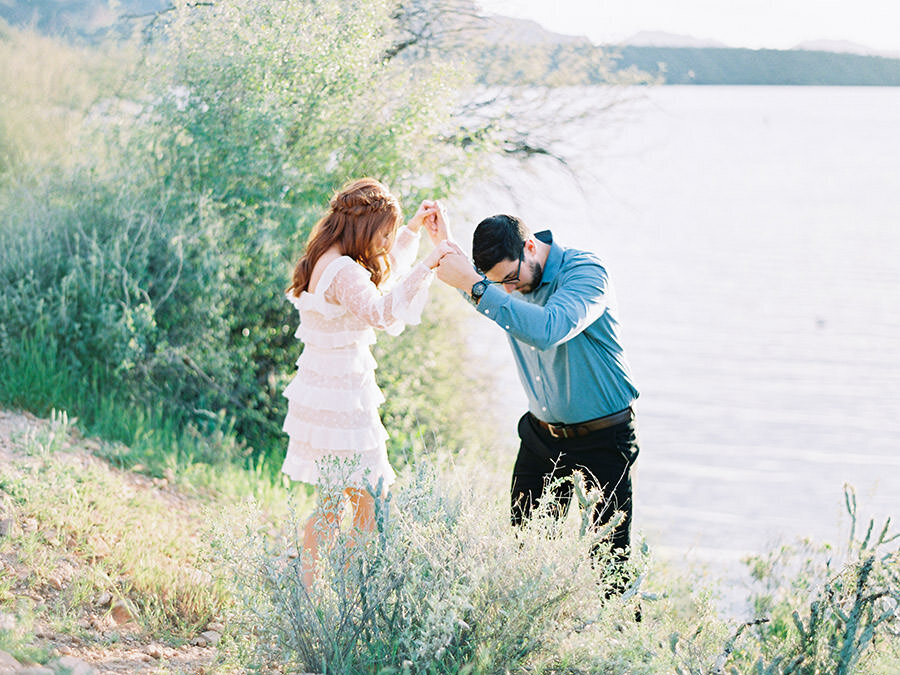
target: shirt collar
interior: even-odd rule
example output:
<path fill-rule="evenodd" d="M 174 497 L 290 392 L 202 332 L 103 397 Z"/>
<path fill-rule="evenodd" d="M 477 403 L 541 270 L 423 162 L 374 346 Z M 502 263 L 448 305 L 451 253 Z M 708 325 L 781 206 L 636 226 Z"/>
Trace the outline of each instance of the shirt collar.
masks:
<path fill-rule="evenodd" d="M 534 233 L 534 237 L 544 243 L 550 245 L 550 250 L 544 266 L 540 285 L 551 283 L 555 278 L 559 271 L 563 256 L 563 248 L 554 242 L 551 230 L 546 230 Z"/>

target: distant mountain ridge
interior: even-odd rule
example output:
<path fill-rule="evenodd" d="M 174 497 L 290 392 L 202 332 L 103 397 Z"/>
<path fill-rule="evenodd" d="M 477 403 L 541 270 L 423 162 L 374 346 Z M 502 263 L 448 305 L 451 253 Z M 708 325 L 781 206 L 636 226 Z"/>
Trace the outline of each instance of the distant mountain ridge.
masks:
<path fill-rule="evenodd" d="M 580 81 L 567 77 L 567 84 L 593 84 L 604 80 L 589 70 L 600 63 L 615 73 L 643 72 L 660 84 L 731 85 L 900 86 L 900 59 L 882 55 L 861 45 L 846 42 L 824 41 L 808 42 L 790 50 L 733 48 L 718 41 L 668 33 L 643 31 L 615 45 L 594 45 L 586 37 L 560 36 L 531 21 L 527 39 L 519 40 L 516 28 L 521 20 L 492 16 L 495 31 L 505 45 L 518 41 L 521 46 L 566 48 L 570 53 L 579 52 L 586 71 Z M 545 75 L 546 83 L 560 80 L 551 69 L 554 62 L 560 67 L 579 67 L 579 58 L 565 58 L 555 52 Z M 604 59 L 584 57 L 587 50 L 602 54 Z M 533 50 L 519 58 L 539 58 Z M 532 78 L 528 84 L 541 84 Z"/>
<path fill-rule="evenodd" d="M 41 33 L 69 38 L 84 39 L 103 34 L 112 28 L 125 16 L 151 14 L 172 5 L 168 0 L 0 0 L 0 18 L 13 26 L 21 28 L 32 28 Z"/>
<path fill-rule="evenodd" d="M 713 48 L 740 49 L 719 41 L 708 38 L 699 38 L 691 35 L 679 34 L 657 31 L 641 31 L 621 41 L 617 46 L 666 47 L 695 48 Z M 880 56 L 888 58 L 900 58 L 900 52 L 894 52 L 876 49 L 869 46 L 846 40 L 821 39 L 802 42 L 786 50 L 771 50 L 775 51 L 792 51 L 797 50 L 855 54 L 870 56 Z"/>
<path fill-rule="evenodd" d="M 836 53 L 847 53 L 871 56 L 880 56 L 888 58 L 900 58 L 900 51 L 896 52 L 880 50 L 854 42 L 842 40 L 830 40 L 823 39 L 802 42 L 792 48 L 793 50 L 826 51 Z"/>
<path fill-rule="evenodd" d="M 618 78 L 633 83 L 653 81 L 665 84 L 871 86 L 900 86 L 900 55 L 882 55 L 862 45 L 838 41 L 807 41 L 790 50 L 732 48 L 713 40 L 659 32 L 643 31 L 616 45 L 596 45 L 584 36 L 557 34 L 530 20 L 496 15 L 479 22 L 477 36 L 463 44 L 464 56 L 481 67 L 481 81 L 486 84 L 561 85 L 596 85 Z M 115 31 L 128 31 L 128 17 L 152 14 L 171 6 L 170 0 L 0 0 L 0 29 L 4 20 L 15 27 L 32 28 L 40 32 L 90 42 Z M 464 24 L 457 18 L 457 27 Z"/>
<path fill-rule="evenodd" d="M 697 38 L 693 36 L 654 31 L 641 31 L 622 41 L 620 46 L 681 47 L 704 48 L 710 47 L 719 48 L 728 48 L 727 44 L 711 39 Z"/>
<path fill-rule="evenodd" d="M 723 48 L 657 47 L 625 46 L 616 50 L 618 68 L 636 68 L 658 77 L 665 84 L 728 85 L 857 86 L 900 86 L 900 59 L 825 51 Z"/>

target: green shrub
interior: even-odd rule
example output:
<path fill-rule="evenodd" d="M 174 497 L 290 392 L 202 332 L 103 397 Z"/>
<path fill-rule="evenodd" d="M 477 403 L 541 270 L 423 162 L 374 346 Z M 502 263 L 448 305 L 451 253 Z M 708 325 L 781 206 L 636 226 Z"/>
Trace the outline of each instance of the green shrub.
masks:
<path fill-rule="evenodd" d="M 862 538 L 857 537 L 857 506 L 854 490 L 845 487 L 845 502 L 852 524 L 846 549 L 842 550 L 805 541 L 798 547 L 785 547 L 768 555 L 748 559 L 752 572 L 763 588 L 750 598 L 757 612 L 765 621 L 753 622 L 753 635 L 759 646 L 744 653 L 737 662 L 764 674 L 811 673 L 889 673 L 895 670 L 896 662 L 886 670 L 879 664 L 885 649 L 896 657 L 900 649 L 897 631 L 900 624 L 900 553 L 897 546 L 900 535 L 890 533 L 890 518 L 879 531 L 871 520 Z"/>
<path fill-rule="evenodd" d="M 45 413 L 52 407 L 65 408 L 90 427 L 135 447 L 141 419 L 159 415 L 177 428 L 234 429 L 253 456 L 283 452 L 280 424 L 285 407 L 280 392 L 292 374 L 299 347 L 293 336 L 296 315 L 282 294 L 312 223 L 320 216 L 332 191 L 349 178 L 369 174 L 382 178 L 402 197 L 410 214 L 422 196 L 440 196 L 471 171 L 490 139 L 463 147 L 442 141 L 456 105 L 453 90 L 465 71 L 441 63 L 387 58 L 395 34 L 391 3 L 379 1 L 299 3 L 271 0 L 247 4 L 229 0 L 213 4 L 181 2 L 145 28 L 142 58 L 129 61 L 123 48 L 117 74 L 128 73 L 127 83 L 112 76 L 92 82 L 95 89 L 104 83 L 109 96 L 96 96 L 72 163 L 33 164 L 0 190 L 0 358 L 13 365 L 0 381 L 0 401 Z M 388 381 L 386 395 L 399 408 L 411 408 Z M 440 331 L 428 339 L 443 343 Z"/>

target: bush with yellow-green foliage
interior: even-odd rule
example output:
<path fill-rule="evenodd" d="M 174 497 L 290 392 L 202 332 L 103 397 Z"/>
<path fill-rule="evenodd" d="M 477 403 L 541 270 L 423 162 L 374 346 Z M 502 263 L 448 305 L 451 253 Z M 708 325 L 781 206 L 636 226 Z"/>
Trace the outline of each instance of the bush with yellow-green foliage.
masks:
<path fill-rule="evenodd" d="M 332 191 L 351 178 L 372 174 L 390 184 L 411 216 L 420 198 L 440 196 L 477 168 L 479 159 L 494 146 L 490 135 L 463 144 L 447 140 L 466 71 L 437 59 L 388 58 L 398 34 L 393 4 L 385 1 L 292 3 L 275 0 L 247 3 L 228 0 L 214 3 L 177 3 L 141 28 L 138 45 L 121 43 L 98 49 L 78 49 L 27 33 L 6 30 L 4 48 L 30 55 L 3 61 L 4 94 L 11 102 L 0 114 L 9 166 L 0 185 L 0 353 L 0 402 L 45 413 L 54 407 L 70 409 L 87 426 L 133 449 L 171 444 L 189 427 L 203 434 L 234 433 L 242 440 L 238 452 L 257 457 L 283 452 L 281 392 L 301 348 L 293 337 L 297 317 L 283 297 L 291 270 Z M 422 338 L 439 356 L 458 360 L 437 321 Z M 429 368 L 402 368 L 403 381 L 438 382 Z M 429 412 L 419 405 L 419 423 L 431 424 L 448 403 L 435 400 Z M 64 108 L 66 124 L 54 124 L 38 113 Z M 388 389 L 397 417 L 408 399 Z M 166 457 L 150 454 L 131 459 L 161 466 Z"/>

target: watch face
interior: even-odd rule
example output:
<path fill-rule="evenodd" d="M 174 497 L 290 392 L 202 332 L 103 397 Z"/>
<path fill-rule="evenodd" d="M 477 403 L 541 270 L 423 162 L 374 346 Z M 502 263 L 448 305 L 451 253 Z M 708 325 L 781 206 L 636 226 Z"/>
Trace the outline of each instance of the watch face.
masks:
<path fill-rule="evenodd" d="M 482 296 L 487 288 L 488 284 L 485 280 L 480 280 L 473 285 L 471 294 L 474 298 L 478 298 Z"/>

